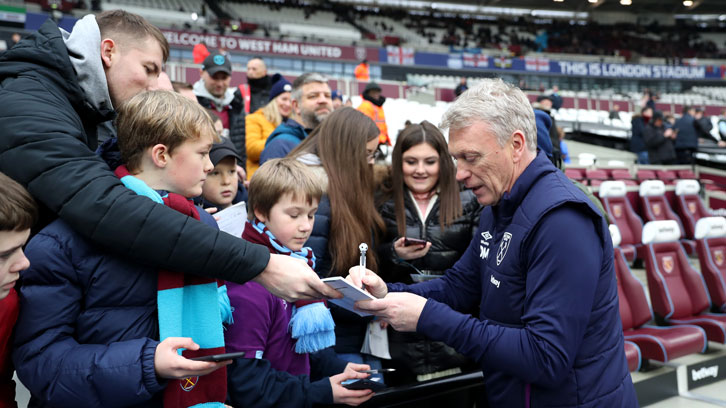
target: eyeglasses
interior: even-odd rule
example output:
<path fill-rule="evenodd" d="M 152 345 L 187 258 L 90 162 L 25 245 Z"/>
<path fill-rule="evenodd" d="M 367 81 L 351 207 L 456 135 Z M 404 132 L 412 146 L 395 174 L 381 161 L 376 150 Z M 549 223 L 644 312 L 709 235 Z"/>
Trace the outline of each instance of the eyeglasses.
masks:
<path fill-rule="evenodd" d="M 375 161 L 381 157 L 382 156 L 382 152 L 379 150 L 377 149 L 373 151 L 372 152 L 368 151 L 366 157 L 366 158 L 368 162 Z"/>

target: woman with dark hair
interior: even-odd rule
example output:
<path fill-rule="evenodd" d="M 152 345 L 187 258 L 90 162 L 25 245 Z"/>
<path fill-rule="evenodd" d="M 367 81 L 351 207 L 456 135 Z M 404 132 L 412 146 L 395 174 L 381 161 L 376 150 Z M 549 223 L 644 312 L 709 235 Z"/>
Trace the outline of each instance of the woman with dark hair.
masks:
<path fill-rule="evenodd" d="M 325 193 L 318 207 L 312 233 L 306 245 L 312 248 L 316 258 L 316 271 L 321 277 L 338 276 L 347 276 L 349 268 L 359 263 L 359 244 L 366 243 L 369 248 L 375 248 L 376 239 L 383 229 L 383 222 L 374 205 L 374 186 L 371 166 L 377 153 L 379 129 L 371 119 L 352 108 L 344 107 L 333 112 L 301 143 L 288 155 L 311 167 L 321 179 L 325 187 Z M 380 367 L 380 361 L 368 355 L 361 355 L 360 351 L 371 318 L 362 318 L 356 314 L 331 305 L 331 309 L 336 325 L 335 329 L 336 339 L 335 351 L 343 359 L 352 362 L 370 364 L 372 368 Z M 375 250 L 367 253 L 367 267 L 372 270 L 379 270 Z"/>
<path fill-rule="evenodd" d="M 386 191 L 382 192 L 382 204 L 379 209 L 386 226 L 386 232 L 378 250 L 380 276 L 387 282 L 402 282 L 409 283 L 439 277 L 457 261 L 469 245 L 476 230 L 481 207 L 471 191 L 461 191 L 459 183 L 455 179 L 456 167 L 448 151 L 447 143 L 439 129 L 427 121 L 408 126 L 398 137 L 393 151 L 391 174 Z M 389 333 L 390 352 L 398 368 L 397 375 L 400 380 L 407 382 L 432 378 L 457 372 L 468 361 L 443 343 L 429 341 L 414 333 L 399 333 L 391 329 Z"/>

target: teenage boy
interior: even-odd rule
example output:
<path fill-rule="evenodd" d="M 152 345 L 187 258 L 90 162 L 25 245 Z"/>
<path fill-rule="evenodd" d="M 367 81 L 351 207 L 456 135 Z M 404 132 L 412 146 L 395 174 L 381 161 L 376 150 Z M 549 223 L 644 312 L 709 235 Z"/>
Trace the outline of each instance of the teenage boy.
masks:
<path fill-rule="evenodd" d="M 186 222 L 183 215 L 137 196 L 123 186 L 105 163 L 94 154 L 98 141 L 98 126 L 113 118 L 115 110 L 134 95 L 156 87 L 158 78 L 169 53 L 168 43 L 161 31 L 140 16 L 120 10 L 111 10 L 79 19 L 70 33 L 63 31 L 50 19 L 36 32 L 22 39 L 18 45 L 0 54 L 0 124 L 0 170 L 27 188 L 40 206 L 40 221 L 45 225 L 56 217 L 63 219 L 80 234 L 116 254 L 143 263 L 182 272 L 240 282 L 254 279 L 277 295 L 290 299 L 333 297 L 340 295 L 320 281 L 319 277 L 303 263 L 283 256 L 270 256 L 268 251 L 197 222 Z M 135 231 L 131 238 L 125 231 Z"/>
<path fill-rule="evenodd" d="M 226 395 L 225 370 L 217 370 L 230 362 L 220 363 L 193 361 L 186 357 L 224 352 L 221 310 L 217 302 L 217 281 L 153 268 L 112 254 L 81 236 L 62 220 L 55 220 L 32 239 L 26 250 L 32 265 L 25 274 L 20 292 L 21 310 L 17 325 L 13 359 L 19 377 L 32 393 L 31 406 L 43 407 L 50 406 L 190 406 L 203 403 L 221 407 Z M 207 155 L 216 136 L 210 118 L 198 104 L 172 92 L 152 91 L 136 95 L 120 108 L 116 122 L 118 130 L 118 152 L 112 142 L 103 145 L 101 155 L 125 185 L 137 194 L 212 225 L 211 216 L 193 206 L 188 199 L 200 195 L 207 173 L 213 169 Z M 124 236 L 133 240 L 137 231 L 126 231 Z M 157 223 L 156 228 L 168 228 L 159 220 L 149 220 Z M 185 348 L 183 356 L 176 352 Z"/>
<path fill-rule="evenodd" d="M 242 160 L 237 153 L 233 144 L 229 139 L 223 138 L 221 142 L 214 144 L 210 152 L 210 158 L 214 168 L 208 175 L 203 187 L 202 198 L 202 205 L 204 208 L 215 207 L 220 211 L 242 201 L 247 201 L 247 191 L 240 181 L 238 176 L 237 167 L 237 160 Z"/>
<path fill-rule="evenodd" d="M 11 335 L 18 316 L 18 297 L 14 287 L 16 282 L 19 278 L 19 273 L 29 267 L 29 262 L 22 250 L 30 234 L 30 230 L 37 217 L 37 210 L 35 202 L 27 191 L 19 184 L 0 172 L 0 232 L 0 407 L 15 408 L 15 384 L 12 379 L 14 370 L 10 360 Z"/>
<path fill-rule="evenodd" d="M 340 382 L 350 379 L 365 378 L 369 375 L 360 372 L 369 369 L 368 365 L 347 363 L 337 358 L 331 347 L 335 343 L 332 316 L 323 302 L 298 302 L 291 304 L 271 294 L 257 283 L 249 282 L 242 285 L 228 283 L 230 301 L 233 308 L 234 322 L 224 334 L 230 351 L 245 351 L 245 360 L 268 360 L 272 370 L 265 376 L 256 376 L 251 380 L 249 366 L 236 365 L 231 368 L 229 386 L 232 404 L 236 406 L 270 406 L 305 407 L 315 404 L 343 403 L 357 406 L 372 397 L 370 390 L 347 390 Z M 250 182 L 248 219 L 242 237 L 251 242 L 266 246 L 270 252 L 291 256 L 305 261 L 314 268 L 315 257 L 310 248 L 304 246 L 312 231 L 315 215 L 323 190 L 315 175 L 304 165 L 292 159 L 273 159 L 262 165 L 254 174 Z M 266 384 L 273 384 L 277 379 L 281 391 L 277 393 L 263 393 Z M 310 382 L 311 365 L 317 371 L 312 377 L 324 378 Z M 285 378 L 282 372 L 292 374 Z"/>

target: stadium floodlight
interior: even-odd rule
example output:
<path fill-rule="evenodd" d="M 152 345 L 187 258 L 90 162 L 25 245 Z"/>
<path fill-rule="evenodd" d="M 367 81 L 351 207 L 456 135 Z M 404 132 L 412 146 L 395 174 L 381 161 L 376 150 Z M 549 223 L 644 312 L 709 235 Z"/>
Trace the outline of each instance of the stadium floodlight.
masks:
<path fill-rule="evenodd" d="M 620 4 L 626 6 L 628 6 L 632 4 L 632 0 L 620 0 Z"/>
<path fill-rule="evenodd" d="M 598 2 L 598 0 L 588 0 L 589 3 L 593 3 L 593 4 Z"/>
<path fill-rule="evenodd" d="M 688 7 L 694 6 L 692 5 L 694 4 L 692 0 L 684 0 L 683 2 L 683 6 Z"/>
<path fill-rule="evenodd" d="M 564 0 L 552 0 L 555 2 L 564 2 Z"/>

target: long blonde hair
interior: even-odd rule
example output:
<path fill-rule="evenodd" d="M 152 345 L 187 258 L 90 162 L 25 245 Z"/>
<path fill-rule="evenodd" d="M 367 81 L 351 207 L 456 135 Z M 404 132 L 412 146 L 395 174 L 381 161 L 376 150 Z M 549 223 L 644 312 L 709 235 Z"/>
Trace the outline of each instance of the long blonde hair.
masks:
<path fill-rule="evenodd" d="M 266 120 L 273 124 L 275 127 L 279 126 L 282 122 L 283 118 L 280 112 L 276 102 L 276 97 L 266 105 L 260 109 L 262 113 Z"/>

